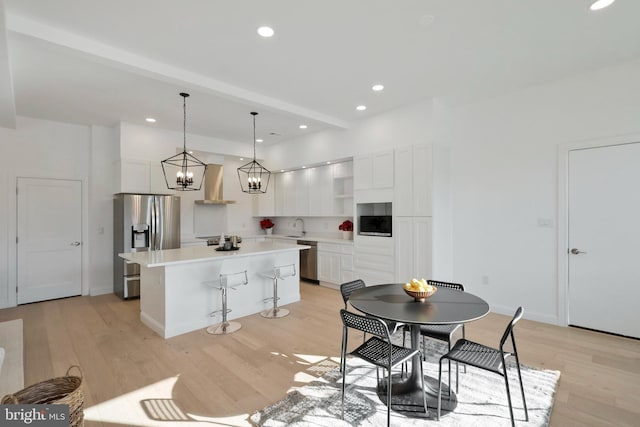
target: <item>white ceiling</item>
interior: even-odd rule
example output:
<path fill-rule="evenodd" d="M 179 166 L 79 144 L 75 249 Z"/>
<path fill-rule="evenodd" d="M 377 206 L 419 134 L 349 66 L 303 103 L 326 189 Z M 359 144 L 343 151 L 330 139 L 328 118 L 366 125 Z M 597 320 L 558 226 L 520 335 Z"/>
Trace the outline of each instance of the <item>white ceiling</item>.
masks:
<path fill-rule="evenodd" d="M 4 0 L 6 25 L 0 36 L 0 126 L 15 122 L 14 114 L 82 124 L 113 125 L 121 121 L 144 124 L 149 115 L 159 120 L 154 126 L 182 130 L 182 91 L 189 91 L 187 130 L 192 133 L 244 142 L 250 141 L 252 133 L 250 111 L 258 111 L 257 130 L 267 144 L 328 128 L 348 128 L 353 121 L 426 98 L 436 98 L 448 104 L 462 103 L 640 58 L 640 0 L 620 0 L 600 12 L 589 12 L 590 0 L 398 0 L 180 0 Z M 257 26 L 271 25 L 277 34 L 269 40 L 256 35 Z M 370 89 L 373 83 L 385 84 L 385 90 L 376 94 Z M 369 106 L 363 113 L 354 109 L 359 103 Z M 302 123 L 309 125 L 307 131 L 297 128 Z"/>

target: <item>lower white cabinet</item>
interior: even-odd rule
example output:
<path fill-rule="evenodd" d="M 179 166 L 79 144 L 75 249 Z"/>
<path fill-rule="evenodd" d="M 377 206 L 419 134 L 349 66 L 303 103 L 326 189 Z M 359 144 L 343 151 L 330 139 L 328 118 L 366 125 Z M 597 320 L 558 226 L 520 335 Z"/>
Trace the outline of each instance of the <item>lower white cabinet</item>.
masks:
<path fill-rule="evenodd" d="M 364 281 L 367 286 L 395 282 L 394 247 L 394 239 L 389 237 L 367 236 L 356 235 L 354 239 L 354 265 L 353 269 L 355 277 Z"/>
<path fill-rule="evenodd" d="M 318 242 L 318 280 L 324 282 L 335 284 L 340 284 L 352 280 L 354 276 L 353 271 L 353 246 L 350 244 L 337 244 Z"/>
<path fill-rule="evenodd" d="M 432 217 L 395 217 L 394 231 L 396 270 L 395 278 L 397 282 L 407 282 L 412 278 L 419 278 L 431 279 L 433 274 L 432 269 Z"/>

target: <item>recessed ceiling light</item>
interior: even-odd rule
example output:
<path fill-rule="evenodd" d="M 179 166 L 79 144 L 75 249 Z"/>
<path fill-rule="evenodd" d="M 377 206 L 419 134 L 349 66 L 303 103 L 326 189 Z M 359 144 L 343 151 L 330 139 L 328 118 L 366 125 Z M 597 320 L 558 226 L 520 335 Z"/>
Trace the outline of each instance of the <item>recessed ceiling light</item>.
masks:
<path fill-rule="evenodd" d="M 191 151 L 188 151 L 189 154 L 193 154 L 193 151 L 189 150 Z"/>
<path fill-rule="evenodd" d="M 262 26 L 257 29 L 258 34 L 263 37 L 268 38 L 273 36 L 274 34 L 274 30 L 270 27 L 266 26 Z"/>
<path fill-rule="evenodd" d="M 307 166 L 302 166 L 302 169 L 305 169 L 306 167 Z"/>
<path fill-rule="evenodd" d="M 375 84 L 377 85 L 373 85 L 372 88 L 373 91 L 380 91 L 384 89 L 384 86 L 381 84 Z"/>
<path fill-rule="evenodd" d="M 305 124 L 301 125 L 298 127 L 301 129 L 307 129 L 307 125 L 303 125 Z"/>
<path fill-rule="evenodd" d="M 364 105 L 359 105 L 355 108 L 359 111 L 363 111 L 367 109 L 368 108 Z"/>
<path fill-rule="evenodd" d="M 332 163 L 329 161 L 326 162 L 327 165 Z"/>
<path fill-rule="evenodd" d="M 257 144 L 258 143 L 262 143 L 263 141 L 263 139 L 256 139 Z"/>
<path fill-rule="evenodd" d="M 599 10 L 607 7 L 611 5 L 615 0 L 597 0 L 590 6 L 590 10 L 595 11 L 595 10 Z"/>
<path fill-rule="evenodd" d="M 241 161 L 242 161 L 245 159 L 243 158 L 238 159 Z"/>
<path fill-rule="evenodd" d="M 156 119 L 154 118 L 149 117 L 145 119 L 147 122 L 151 123 L 155 123 L 156 121 Z"/>
<path fill-rule="evenodd" d="M 281 173 L 286 171 L 282 169 L 280 171 Z"/>

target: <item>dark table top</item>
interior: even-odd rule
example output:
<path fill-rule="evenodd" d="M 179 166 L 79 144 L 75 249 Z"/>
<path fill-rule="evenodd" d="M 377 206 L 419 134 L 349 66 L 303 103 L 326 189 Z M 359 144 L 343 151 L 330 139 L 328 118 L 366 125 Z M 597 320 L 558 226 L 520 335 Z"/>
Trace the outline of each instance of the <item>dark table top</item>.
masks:
<path fill-rule="evenodd" d="M 384 319 L 405 323 L 422 324 L 452 324 L 469 322 L 484 317 L 489 311 L 489 306 L 486 301 L 470 293 L 446 288 L 438 288 L 437 292 L 424 302 L 416 302 L 413 298 L 406 294 L 402 288 L 404 284 L 387 284 L 366 287 L 355 291 L 350 296 L 349 301 L 352 306 L 361 312 Z"/>

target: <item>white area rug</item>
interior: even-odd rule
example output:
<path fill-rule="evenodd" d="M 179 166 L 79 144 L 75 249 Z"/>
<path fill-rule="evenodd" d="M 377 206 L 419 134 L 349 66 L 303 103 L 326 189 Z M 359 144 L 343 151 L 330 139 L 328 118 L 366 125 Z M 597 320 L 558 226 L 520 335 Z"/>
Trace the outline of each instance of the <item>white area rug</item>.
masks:
<path fill-rule="evenodd" d="M 347 362 L 347 388 L 345 402 L 345 419 L 341 420 L 341 374 L 336 367 L 319 379 L 292 391 L 282 400 L 252 415 L 250 421 L 258 426 L 385 426 L 387 409 L 376 394 L 376 377 L 375 368 L 359 359 L 350 357 Z M 391 412 L 391 424 L 399 426 L 420 426 L 431 425 L 440 427 L 461 426 L 511 426 L 506 393 L 503 377 L 468 366 L 466 374 L 461 367 L 457 409 L 436 421 L 436 408 L 429 408 L 430 415 L 428 419 L 410 418 L 396 412 Z M 548 425 L 560 372 L 521 366 L 530 422 L 525 422 L 522 402 L 516 370 L 512 369 L 509 377 L 516 425 L 539 426 Z M 429 357 L 424 364 L 425 375 L 438 379 L 438 357 L 446 351 L 445 345 L 428 339 Z M 447 379 L 446 364 L 443 368 L 443 383 Z"/>
<path fill-rule="evenodd" d="M 4 395 L 21 390 L 24 386 L 23 344 L 23 323 L 22 318 L 5 322 L 0 322 L 0 348 L 3 348 L 5 352 L 4 360 L 0 372 L 0 400 Z"/>

